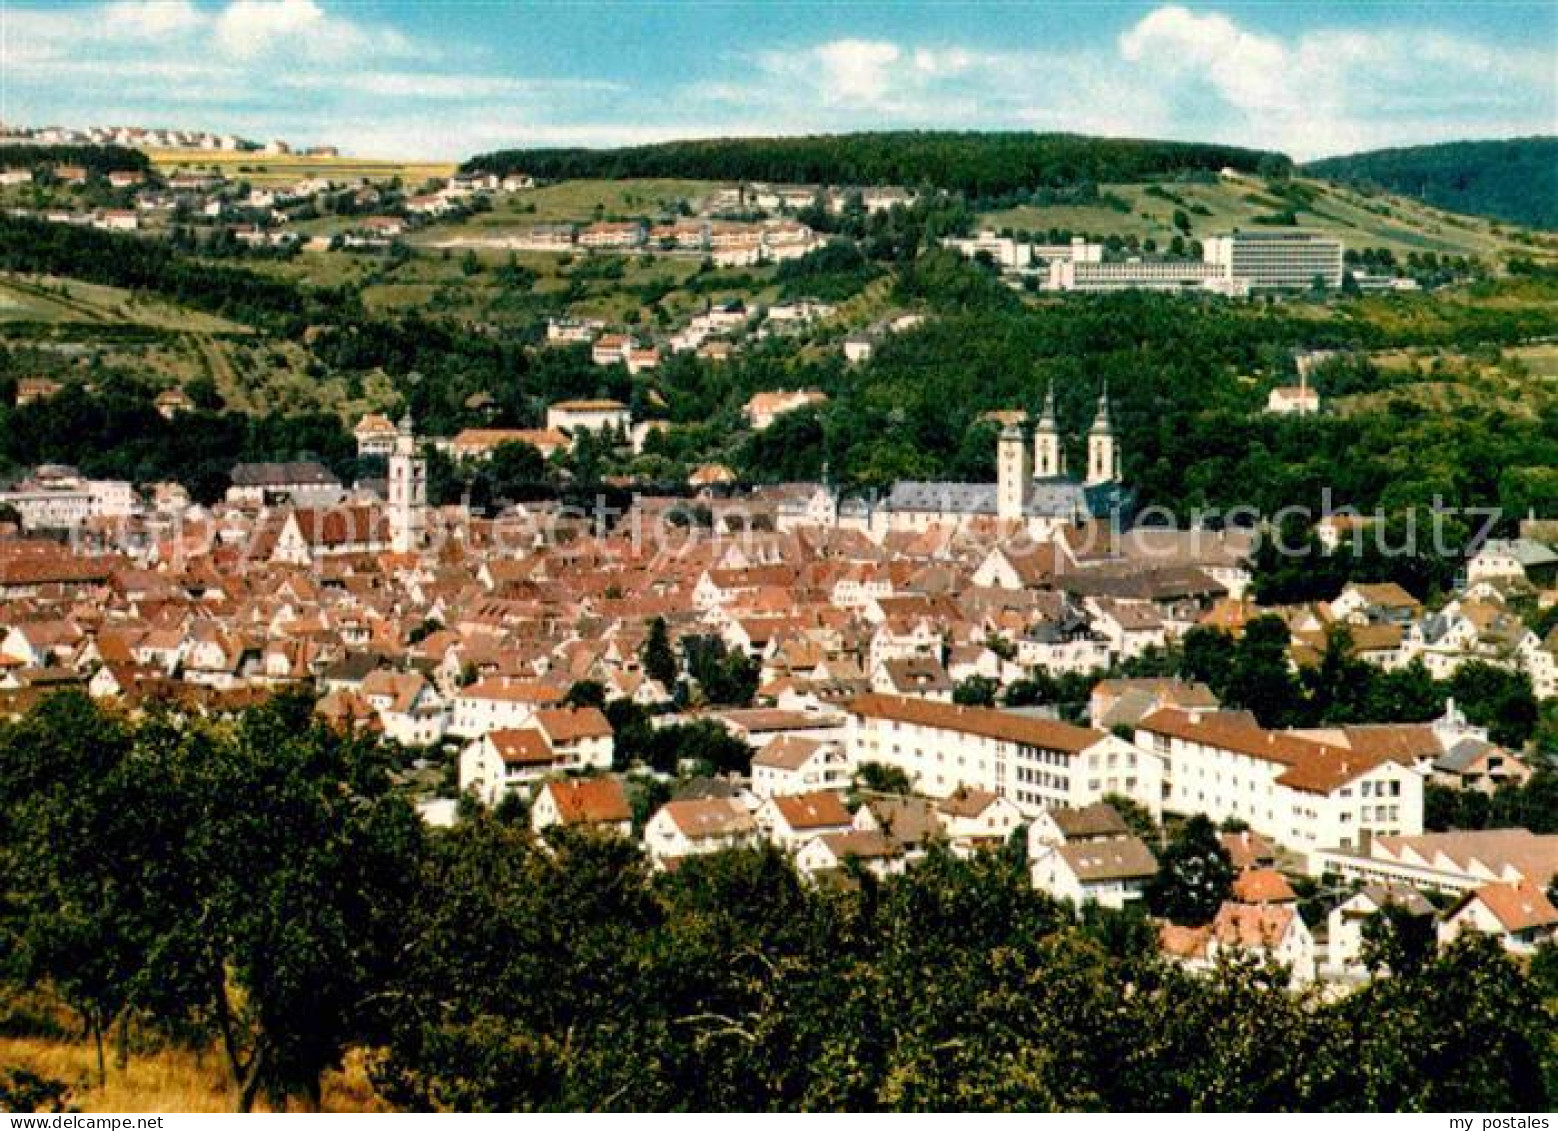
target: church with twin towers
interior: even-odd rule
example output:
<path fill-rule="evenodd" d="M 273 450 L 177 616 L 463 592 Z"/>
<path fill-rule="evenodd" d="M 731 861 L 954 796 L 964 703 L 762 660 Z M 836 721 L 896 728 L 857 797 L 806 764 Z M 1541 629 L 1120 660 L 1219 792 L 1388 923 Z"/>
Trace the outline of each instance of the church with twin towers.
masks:
<path fill-rule="evenodd" d="M 1041 415 L 1033 424 L 1031 442 L 1025 432 L 1025 420 L 1008 418 L 997 438 L 997 483 L 901 481 L 895 484 L 873 517 L 882 530 L 925 530 L 937 525 L 997 525 L 1009 531 L 1023 530 L 1036 539 L 1049 539 L 1060 527 L 1116 517 L 1125 521 L 1135 497 L 1122 480 L 1120 443 L 1114 427 L 1107 387 L 1101 389 L 1094 417 L 1086 435 L 1086 465 L 1081 475 L 1070 473 L 1056 410 L 1053 384 L 1047 391 Z"/>

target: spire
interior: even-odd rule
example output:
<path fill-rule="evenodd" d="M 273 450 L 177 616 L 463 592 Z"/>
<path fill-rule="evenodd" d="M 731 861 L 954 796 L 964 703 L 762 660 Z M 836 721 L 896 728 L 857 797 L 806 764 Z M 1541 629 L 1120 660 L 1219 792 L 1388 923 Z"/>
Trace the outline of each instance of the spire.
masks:
<path fill-rule="evenodd" d="M 1041 415 L 1036 425 L 1036 429 L 1042 431 L 1057 431 L 1058 427 L 1055 413 L 1054 390 L 1054 383 L 1052 380 L 1047 389 Z"/>
<path fill-rule="evenodd" d="M 1090 485 L 1120 480 L 1120 455 L 1112 423 L 1107 386 L 1105 382 L 1099 397 L 1097 414 L 1088 434 L 1088 471 L 1086 482 Z"/>
<path fill-rule="evenodd" d="M 1113 430 L 1107 384 L 1106 380 L 1102 387 L 1098 403 L 1097 414 L 1090 430 L 1091 434 L 1104 435 L 1112 434 Z"/>
<path fill-rule="evenodd" d="M 1049 479 L 1064 475 L 1064 459 L 1061 447 L 1054 400 L 1054 381 L 1052 380 L 1046 393 L 1042 414 L 1034 429 L 1033 476 L 1038 479 Z"/>
<path fill-rule="evenodd" d="M 411 410 L 408 406 L 402 416 L 398 426 L 398 429 L 401 434 L 410 436 L 414 434 L 413 421 Z"/>

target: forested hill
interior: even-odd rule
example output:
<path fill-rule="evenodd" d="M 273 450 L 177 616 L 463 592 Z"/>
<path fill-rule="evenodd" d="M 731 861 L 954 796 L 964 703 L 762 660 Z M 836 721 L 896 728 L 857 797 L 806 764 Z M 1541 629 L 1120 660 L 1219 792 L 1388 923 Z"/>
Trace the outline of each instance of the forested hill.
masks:
<path fill-rule="evenodd" d="M 1319 160 L 1304 166 L 1311 174 L 1347 183 L 1375 186 L 1452 211 L 1488 216 L 1537 227 L 1558 230 L 1558 137 L 1531 137 L 1497 141 L 1471 141 L 1373 151 Z"/>
<path fill-rule="evenodd" d="M 525 149 L 501 151 L 471 158 L 466 169 L 504 173 L 518 171 L 548 179 L 655 177 L 814 184 L 934 186 L 980 198 L 1044 186 L 1060 186 L 1086 182 L 1128 182 L 1231 167 L 1249 172 L 1290 166 L 1289 159 L 1279 154 L 1222 145 L 1019 132 L 935 132 L 899 131 L 778 138 L 731 138 L 681 141 L 618 149 Z"/>

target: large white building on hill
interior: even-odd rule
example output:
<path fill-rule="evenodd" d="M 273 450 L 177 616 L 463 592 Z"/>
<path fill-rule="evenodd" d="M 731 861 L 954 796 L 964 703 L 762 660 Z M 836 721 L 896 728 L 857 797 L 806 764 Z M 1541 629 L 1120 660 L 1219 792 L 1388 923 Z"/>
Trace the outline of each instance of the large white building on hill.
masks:
<path fill-rule="evenodd" d="M 1227 278 L 1245 281 L 1251 289 L 1308 289 L 1318 277 L 1331 290 L 1342 285 L 1344 248 L 1340 240 L 1303 231 L 1273 230 L 1234 233 L 1207 239 L 1203 245 L 1203 261 L 1217 267 Z"/>

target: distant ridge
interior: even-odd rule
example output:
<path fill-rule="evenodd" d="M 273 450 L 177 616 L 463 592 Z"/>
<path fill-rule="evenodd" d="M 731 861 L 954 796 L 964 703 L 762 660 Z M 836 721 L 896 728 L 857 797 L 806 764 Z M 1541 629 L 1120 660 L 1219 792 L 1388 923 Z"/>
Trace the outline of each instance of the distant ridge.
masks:
<path fill-rule="evenodd" d="M 934 187 L 983 198 L 1042 187 L 1174 177 L 1179 174 L 1214 173 L 1226 166 L 1249 172 L 1291 168 L 1291 161 L 1281 154 L 1226 145 L 1020 132 L 892 131 L 790 137 L 690 140 L 614 149 L 514 149 L 472 157 L 466 169 L 501 173 L 520 171 L 550 179 L 646 177 L 840 185 Z"/>
<path fill-rule="evenodd" d="M 1419 199 L 1446 210 L 1485 216 L 1558 231 L 1558 137 L 1546 136 L 1492 141 L 1469 141 L 1377 150 L 1313 161 L 1303 167 L 1307 173 L 1355 185 L 1372 186 Z"/>

